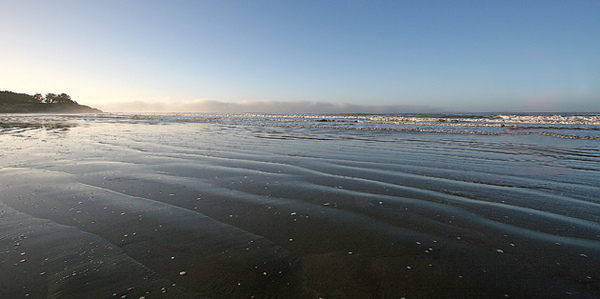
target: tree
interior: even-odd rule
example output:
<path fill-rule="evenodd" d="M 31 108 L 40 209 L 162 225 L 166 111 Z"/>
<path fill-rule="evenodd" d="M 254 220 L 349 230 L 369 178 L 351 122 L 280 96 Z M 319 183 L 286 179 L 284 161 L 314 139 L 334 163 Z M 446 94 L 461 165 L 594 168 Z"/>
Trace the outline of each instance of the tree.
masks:
<path fill-rule="evenodd" d="M 45 103 L 51 104 L 55 103 L 56 99 L 58 96 L 56 94 L 52 93 L 47 93 L 45 97 Z"/>
<path fill-rule="evenodd" d="M 41 103 L 45 100 L 43 96 L 41 95 L 43 94 L 37 93 L 33 96 L 33 99 L 37 102 Z"/>
<path fill-rule="evenodd" d="M 57 96 L 57 103 L 63 104 L 66 103 L 77 103 L 72 100 L 71 96 L 65 93 L 61 93 L 61 94 Z"/>
<path fill-rule="evenodd" d="M 49 93 L 47 94 L 44 102 L 50 104 L 77 104 L 76 102 L 71 99 L 71 96 L 65 93 L 60 93 L 62 94 L 57 95 L 53 93 Z"/>

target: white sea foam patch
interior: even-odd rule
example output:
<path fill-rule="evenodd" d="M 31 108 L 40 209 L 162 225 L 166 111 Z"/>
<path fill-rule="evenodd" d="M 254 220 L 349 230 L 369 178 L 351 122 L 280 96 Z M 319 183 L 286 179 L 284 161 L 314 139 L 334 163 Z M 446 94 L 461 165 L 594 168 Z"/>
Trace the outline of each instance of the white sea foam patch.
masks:
<path fill-rule="evenodd" d="M 219 113 L 235 113 L 252 112 L 275 113 L 298 113 L 309 112 L 332 113 L 342 113 L 346 112 L 355 113 L 372 113 L 417 112 L 435 112 L 436 109 L 428 106 L 410 105 L 365 105 L 340 102 L 335 103 L 327 102 L 314 102 L 301 100 L 295 101 L 253 100 L 243 100 L 235 102 L 228 102 L 209 99 L 197 99 L 188 101 L 171 99 L 158 101 L 122 101 L 95 105 L 100 109 L 104 111 L 115 112 L 196 112 Z"/>

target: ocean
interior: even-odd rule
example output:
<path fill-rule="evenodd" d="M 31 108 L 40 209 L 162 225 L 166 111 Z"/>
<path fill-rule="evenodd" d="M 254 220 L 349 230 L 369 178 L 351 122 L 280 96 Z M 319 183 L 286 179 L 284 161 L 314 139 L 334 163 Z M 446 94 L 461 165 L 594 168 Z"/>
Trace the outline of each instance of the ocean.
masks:
<path fill-rule="evenodd" d="M 492 113 L 416 114 L 292 114 L 105 113 L 99 114 L 0 114 L 0 298 L 41 297 L 93 297 L 330 298 L 599 298 L 600 290 L 600 113 L 524 114 Z"/>

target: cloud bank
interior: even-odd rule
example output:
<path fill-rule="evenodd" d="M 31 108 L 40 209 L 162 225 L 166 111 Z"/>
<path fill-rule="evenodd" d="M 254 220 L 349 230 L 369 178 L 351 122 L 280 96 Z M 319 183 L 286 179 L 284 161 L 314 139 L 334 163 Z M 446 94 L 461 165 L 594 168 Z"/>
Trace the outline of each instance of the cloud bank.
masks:
<path fill-rule="evenodd" d="M 434 112 L 438 110 L 428 106 L 410 105 L 368 105 L 344 103 L 317 102 L 303 101 L 284 101 L 262 100 L 231 102 L 226 102 L 207 99 L 195 99 L 197 100 L 185 101 L 170 100 L 160 101 L 122 101 L 96 105 L 96 107 L 104 111 L 111 112 L 188 112 L 211 113 L 238 113 L 251 112 L 274 113 L 399 113 L 422 112 Z"/>

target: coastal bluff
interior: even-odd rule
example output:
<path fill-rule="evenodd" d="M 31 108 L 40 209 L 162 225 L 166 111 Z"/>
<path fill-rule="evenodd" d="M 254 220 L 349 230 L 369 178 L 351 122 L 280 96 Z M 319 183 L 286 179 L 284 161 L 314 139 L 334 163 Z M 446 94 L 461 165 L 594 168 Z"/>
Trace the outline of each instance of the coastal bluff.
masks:
<path fill-rule="evenodd" d="M 0 91 L 0 113 L 102 113 L 101 110 L 87 106 L 78 104 L 77 102 L 72 100 L 70 96 L 64 93 L 57 95 L 49 92 L 45 97 L 40 94 L 31 95 L 23 93 L 17 93 L 10 91 Z"/>

